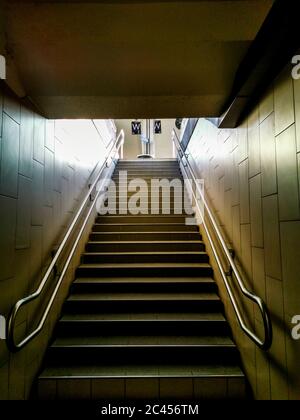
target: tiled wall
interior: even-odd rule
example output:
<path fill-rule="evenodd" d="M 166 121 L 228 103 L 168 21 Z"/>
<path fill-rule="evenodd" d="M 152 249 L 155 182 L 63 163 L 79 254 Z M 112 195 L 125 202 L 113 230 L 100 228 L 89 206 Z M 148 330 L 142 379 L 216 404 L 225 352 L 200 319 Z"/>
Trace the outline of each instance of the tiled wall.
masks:
<path fill-rule="evenodd" d="M 232 322 L 235 337 L 240 347 L 246 371 L 256 398 L 263 399 L 300 399 L 300 341 L 294 341 L 291 337 L 291 318 L 300 312 L 300 211 L 299 192 L 300 170 L 300 81 L 294 81 L 291 76 L 291 68 L 286 68 L 243 123 L 235 130 L 220 130 L 206 120 L 200 120 L 193 138 L 189 146 L 190 153 L 195 158 L 194 164 L 199 176 L 204 178 L 208 195 L 229 241 L 237 253 L 237 258 L 246 273 L 245 279 L 249 286 L 265 300 L 271 312 L 274 331 L 274 339 L 272 349 L 266 354 L 256 348 L 237 326 L 232 310 L 226 296 L 225 300 L 228 315 Z M 261 332 L 262 326 L 259 312 L 251 305 L 243 305 L 252 325 Z"/>
<path fill-rule="evenodd" d="M 26 108 L 10 97 L 0 92 L 0 314 L 6 316 L 14 303 L 33 289 L 38 282 L 53 249 L 62 233 L 74 215 L 74 211 L 78 206 L 82 193 L 88 191 L 87 182 L 96 163 L 104 153 L 105 148 L 99 138 L 94 144 L 86 143 L 90 150 L 92 158 L 83 160 L 74 154 L 74 150 L 70 146 L 70 139 L 57 121 L 48 121 Z M 5 342 L 0 340 L 0 399 L 23 399 L 28 397 L 32 381 L 40 364 L 55 318 L 45 327 L 43 333 L 24 350 L 15 355 L 10 355 L 6 348 Z M 17 324 L 16 336 L 22 336 L 32 323 L 28 321 L 34 311 L 28 310 L 20 314 Z"/>

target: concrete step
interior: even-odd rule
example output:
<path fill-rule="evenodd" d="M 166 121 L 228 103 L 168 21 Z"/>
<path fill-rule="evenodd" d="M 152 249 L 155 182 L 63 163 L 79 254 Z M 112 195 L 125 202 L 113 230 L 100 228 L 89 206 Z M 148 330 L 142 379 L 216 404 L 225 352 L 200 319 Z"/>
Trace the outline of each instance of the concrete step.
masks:
<path fill-rule="evenodd" d="M 144 312 L 153 313 L 153 310 L 164 313 L 177 311 L 186 313 L 191 312 L 219 312 L 223 310 L 223 306 L 217 294 L 212 292 L 201 293 L 127 293 L 78 293 L 70 295 L 66 301 L 64 307 L 64 313 L 69 313 L 76 314 L 89 312 L 90 313 L 109 313 L 128 312 L 129 310 L 133 313 L 140 312 Z"/>
<path fill-rule="evenodd" d="M 184 200 L 178 199 L 175 200 L 169 199 L 158 200 L 149 198 L 148 199 L 137 197 L 127 199 L 120 199 L 116 197 L 115 199 L 108 200 L 104 202 L 101 208 L 108 208 L 112 210 L 127 209 L 129 210 L 128 214 L 131 215 L 133 211 L 140 213 L 144 213 L 144 215 L 157 215 L 158 211 L 161 212 L 163 208 L 165 211 L 171 211 L 172 215 L 176 210 L 176 214 L 181 215 L 187 213 L 191 215 L 195 213 L 192 207 L 189 203 L 185 203 Z M 170 213 L 164 213 L 167 215 Z"/>
<path fill-rule="evenodd" d="M 180 204 L 184 207 L 191 208 L 191 204 L 189 200 L 185 200 L 183 196 L 162 196 L 164 197 L 154 196 L 152 198 L 151 194 L 146 195 L 138 193 L 134 193 L 130 196 L 126 195 L 119 196 L 118 192 L 115 196 L 109 196 L 105 201 L 105 203 L 109 202 L 112 203 L 116 202 L 117 203 L 122 203 L 135 202 L 138 200 L 143 203 L 148 204 L 150 209 L 152 203 L 159 204 L 169 204 L 174 206 L 174 204 Z"/>
<path fill-rule="evenodd" d="M 217 289 L 216 283 L 210 278 L 201 277 L 197 278 L 176 278 L 144 277 L 140 278 L 130 277 L 123 277 L 99 278 L 79 278 L 74 281 L 71 288 L 72 294 L 81 293 L 180 293 L 184 290 L 185 293 L 207 293 L 211 292 L 216 293 Z"/>
<path fill-rule="evenodd" d="M 191 205 L 185 205 L 184 201 L 178 200 L 174 202 L 170 200 L 159 201 L 153 200 L 140 200 L 140 198 L 136 198 L 133 200 L 118 200 L 118 199 L 103 203 L 99 212 L 103 214 L 103 210 L 105 210 L 110 215 L 121 215 L 125 212 L 129 215 L 135 216 L 144 215 L 154 215 L 152 216 L 161 215 L 175 215 L 194 216 L 194 211 Z"/>
<path fill-rule="evenodd" d="M 121 183 L 117 185 L 115 184 L 116 187 L 117 197 L 123 197 L 127 198 L 138 193 L 143 197 L 151 197 L 151 193 L 154 194 L 155 192 L 155 198 L 161 199 L 161 197 L 170 196 L 171 198 L 175 198 L 179 197 L 180 198 L 184 197 L 189 198 L 188 191 L 183 187 L 182 190 L 178 190 L 171 188 L 167 190 L 152 188 L 147 185 L 147 189 L 141 188 L 134 186 L 130 189 L 126 183 Z M 114 196 L 109 190 L 106 194 Z"/>
<path fill-rule="evenodd" d="M 141 170 L 160 169 L 167 169 L 171 168 L 174 169 L 178 169 L 179 167 L 178 162 L 172 162 L 156 163 L 141 164 L 133 162 L 131 163 L 118 163 L 115 170 L 119 170 L 125 168 L 136 168 Z"/>
<path fill-rule="evenodd" d="M 140 313 L 138 319 L 132 319 L 134 314 L 130 314 L 130 319 L 95 319 L 95 314 L 84 315 L 84 314 L 75 316 L 64 316 L 58 323 L 56 330 L 56 337 L 65 337 L 69 336 L 76 337 L 84 337 L 95 336 L 100 333 L 102 337 L 111 336 L 155 336 L 160 337 L 193 335 L 197 331 L 199 335 L 203 336 L 227 336 L 231 333 L 228 324 L 222 314 L 216 314 L 215 318 L 207 314 L 201 319 L 181 319 L 181 314 L 176 314 L 177 318 L 170 320 L 166 318 L 161 313 L 161 319 L 148 319 Z"/>
<path fill-rule="evenodd" d="M 201 240 L 201 237 L 198 232 L 189 231 L 187 232 L 183 231 L 167 232 L 163 231 L 153 232 L 148 232 L 139 231 L 135 232 L 93 232 L 90 234 L 89 241 L 94 241 L 98 242 L 105 241 L 143 241 L 166 241 L 197 240 Z"/>
<path fill-rule="evenodd" d="M 115 184 L 113 189 L 106 191 L 105 201 L 109 200 L 111 202 L 115 200 L 120 201 L 131 201 L 139 199 L 144 201 L 163 202 L 182 202 L 187 205 L 191 205 L 191 201 L 189 196 L 187 192 L 176 191 L 172 191 L 166 190 L 167 191 L 158 190 L 154 188 L 148 187 L 148 184 L 146 189 L 142 188 L 133 188 L 129 192 L 127 184 L 120 185 Z"/>
<path fill-rule="evenodd" d="M 165 251 L 139 252 L 135 251 L 129 252 L 110 252 L 112 253 L 104 252 L 85 252 L 82 256 L 81 260 L 83 264 L 88 264 L 115 263 L 113 264 L 125 263 L 129 264 L 134 263 L 170 263 L 174 262 L 175 263 L 209 263 L 209 258 L 207 253 L 199 251 L 184 251 L 179 250 L 175 251 Z"/>
<path fill-rule="evenodd" d="M 65 366 L 72 365 L 80 360 L 82 365 L 88 365 L 96 363 L 100 360 L 104 360 L 108 365 L 112 364 L 116 366 L 120 366 L 130 364 L 140 364 L 161 365 L 175 364 L 180 361 L 189 359 L 189 363 L 196 363 L 199 359 L 208 364 L 213 360 L 217 360 L 221 363 L 226 365 L 238 361 L 238 353 L 236 347 L 229 337 L 223 336 L 154 336 L 132 336 L 128 335 L 124 336 L 97 336 L 84 337 L 72 336 L 58 337 L 47 351 L 47 361 L 49 365 L 61 365 Z"/>
<path fill-rule="evenodd" d="M 151 168 L 147 169 L 143 168 L 118 168 L 114 171 L 113 176 L 114 177 L 119 176 L 119 174 L 124 175 L 125 173 L 129 175 L 139 177 L 140 175 L 143 176 L 151 177 L 152 176 L 156 177 L 173 176 L 178 176 L 182 177 L 181 171 L 177 168 L 171 168 L 173 167 L 169 168 Z"/>
<path fill-rule="evenodd" d="M 102 213 L 103 216 L 124 216 L 124 213 L 129 216 L 139 217 L 142 216 L 150 216 L 154 217 L 167 216 L 182 216 L 189 219 L 194 218 L 195 214 L 190 210 L 187 209 L 186 212 L 180 208 L 159 207 L 155 207 L 152 209 L 148 207 L 143 207 L 134 205 L 130 208 L 129 206 L 123 205 L 125 206 L 116 207 L 116 209 L 114 205 L 106 206 L 101 206 L 100 214 Z"/>
<path fill-rule="evenodd" d="M 129 215 L 108 215 L 98 216 L 96 219 L 96 223 L 103 224 L 111 223 L 116 224 L 121 224 L 125 223 L 126 224 L 130 223 L 139 224 L 139 223 L 146 224 L 175 224 L 173 223 L 180 224 L 186 224 L 186 215 L 133 215 L 127 214 Z"/>
<path fill-rule="evenodd" d="M 193 252 L 199 251 L 200 252 L 205 252 L 205 246 L 203 242 L 199 240 L 200 241 L 142 241 L 138 242 L 134 241 L 112 242 L 105 241 L 101 242 L 88 242 L 86 246 L 86 252 L 101 252 L 105 253 L 116 252 L 153 252 L 153 250 L 162 252 L 172 252 L 176 251 Z"/>
<path fill-rule="evenodd" d="M 212 336 L 226 336 L 230 334 L 228 325 L 224 318 L 219 320 L 212 320 L 206 319 L 189 321 L 180 319 L 180 314 L 178 314 L 177 319 L 171 320 L 151 320 L 147 319 L 131 320 L 96 320 L 91 316 L 88 318 L 82 316 L 82 318 L 76 317 L 75 319 L 67 318 L 62 318 L 59 322 L 56 329 L 56 337 L 73 337 L 77 336 L 81 337 L 94 336 L 95 333 L 105 337 L 108 336 L 125 336 L 129 335 L 166 337 L 171 336 L 192 336 L 197 330 L 201 335 Z"/>
<path fill-rule="evenodd" d="M 99 361 L 94 366 L 82 366 L 78 362 L 71 367 L 53 366 L 45 368 L 39 377 L 37 395 L 40 400 L 67 400 L 71 399 L 101 401 L 125 401 L 139 400 L 146 401 L 182 401 L 183 399 L 197 402 L 205 400 L 226 400 L 246 399 L 247 393 L 247 387 L 245 377 L 239 366 L 235 363 L 222 366 L 217 363 L 206 364 L 199 361 L 194 364 L 188 363 L 178 363 L 174 365 L 128 365 L 121 367 L 109 366 Z"/>
<path fill-rule="evenodd" d="M 150 176 L 144 176 L 137 174 L 131 174 L 124 178 L 120 178 L 118 174 L 118 176 L 114 176 L 110 179 L 118 186 L 122 186 L 127 185 L 130 183 L 130 187 L 136 189 L 142 187 L 146 184 L 151 186 L 151 183 L 153 188 L 164 188 L 162 187 L 169 188 L 177 188 L 180 192 L 179 188 L 181 187 L 184 188 L 184 181 L 183 177 L 178 175 L 174 174 L 163 176 L 156 175 Z M 164 184 L 160 185 L 157 184 L 157 180 L 160 181 L 165 180 L 169 181 L 164 187 Z M 177 181 L 173 187 L 171 182 L 175 180 Z M 145 182 L 137 182 L 141 180 Z M 134 180 L 135 182 L 130 182 Z"/>
<path fill-rule="evenodd" d="M 153 224 L 133 223 L 106 223 L 104 224 L 100 223 L 96 223 L 93 227 L 93 232 L 131 232 L 129 231 L 136 232 L 151 232 L 154 228 L 156 231 L 165 232 L 171 231 L 175 232 L 179 231 L 180 232 L 199 232 L 199 227 L 196 225 L 188 225 L 181 223 L 170 223 L 166 224 L 158 223 Z"/>
<path fill-rule="evenodd" d="M 129 276 L 139 277 L 143 276 L 150 277 L 160 276 L 165 277 L 172 277 L 170 276 L 179 277 L 187 276 L 196 277 L 212 277 L 212 269 L 210 265 L 205 263 L 144 263 L 122 264 L 82 264 L 77 268 L 76 273 L 78 277 L 97 277 L 106 276 L 110 277 Z"/>

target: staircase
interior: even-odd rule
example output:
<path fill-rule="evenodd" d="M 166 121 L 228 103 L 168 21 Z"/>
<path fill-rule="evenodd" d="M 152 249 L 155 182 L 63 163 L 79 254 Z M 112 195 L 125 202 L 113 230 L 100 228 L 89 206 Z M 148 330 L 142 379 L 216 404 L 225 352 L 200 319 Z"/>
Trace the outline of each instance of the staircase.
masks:
<path fill-rule="evenodd" d="M 246 398 L 246 381 L 240 366 L 239 354 L 232 340 L 229 326 L 224 317 L 222 306 L 207 253 L 197 226 L 185 224 L 186 213 L 176 215 L 172 212 L 164 216 L 160 202 L 160 215 L 106 215 L 97 217 L 68 298 L 64 305 L 61 317 L 56 328 L 53 341 L 47 352 L 43 369 L 38 378 L 37 389 L 39 399 L 77 399 L 108 400 L 139 399 L 149 400 L 162 399 L 207 399 Z M 145 179 L 149 185 L 152 178 L 182 178 L 177 161 L 173 160 L 155 161 L 120 161 L 112 178 L 120 188 L 118 172 L 128 170 L 128 181 L 137 177 Z M 173 193 L 173 201 L 180 198 Z M 128 197 L 120 197 L 121 202 Z"/>

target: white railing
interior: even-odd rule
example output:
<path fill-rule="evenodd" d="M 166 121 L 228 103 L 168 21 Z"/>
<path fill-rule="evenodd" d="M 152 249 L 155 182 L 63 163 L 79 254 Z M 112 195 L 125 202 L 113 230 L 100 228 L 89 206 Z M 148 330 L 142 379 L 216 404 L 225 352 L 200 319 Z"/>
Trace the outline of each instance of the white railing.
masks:
<path fill-rule="evenodd" d="M 191 184 L 191 192 L 200 215 L 203 226 L 211 247 L 215 259 L 235 313 L 239 324 L 241 328 L 250 339 L 260 348 L 266 351 L 271 347 L 273 337 L 271 320 L 269 312 L 264 301 L 259 297 L 247 289 L 244 283 L 241 275 L 235 263 L 232 253 L 228 248 L 214 216 L 197 181 L 196 177 L 188 159 L 189 157 L 182 148 L 176 132 L 174 130 L 172 136 L 175 149 L 177 150 L 177 157 L 187 177 Z M 245 297 L 255 303 L 258 307 L 262 316 L 265 335 L 264 340 L 260 339 L 255 333 L 248 328 L 240 310 L 235 297 L 228 280 L 229 276 L 236 281 L 238 287 Z M 203 213 L 203 209 L 200 209 L 199 198 L 214 230 L 216 236 L 230 267 L 228 272 L 224 270 L 216 245 L 211 235 Z M 193 188 L 193 182 L 197 190 L 198 196 L 197 198 Z"/>

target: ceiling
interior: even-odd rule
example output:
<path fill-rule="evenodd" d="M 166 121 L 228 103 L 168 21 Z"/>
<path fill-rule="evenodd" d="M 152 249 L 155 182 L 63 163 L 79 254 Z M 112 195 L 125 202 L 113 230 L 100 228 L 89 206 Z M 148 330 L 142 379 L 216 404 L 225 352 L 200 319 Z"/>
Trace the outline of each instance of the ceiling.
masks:
<path fill-rule="evenodd" d="M 231 91 L 235 75 L 240 64 L 256 36 L 273 4 L 273 0 L 199 1 L 46 1 L 10 0 L 6 2 L 4 18 L 6 28 L 5 41 L 6 55 L 8 59 L 8 83 L 19 95 L 28 97 L 44 115 L 50 118 L 142 118 L 168 118 L 176 116 L 219 117 Z"/>

